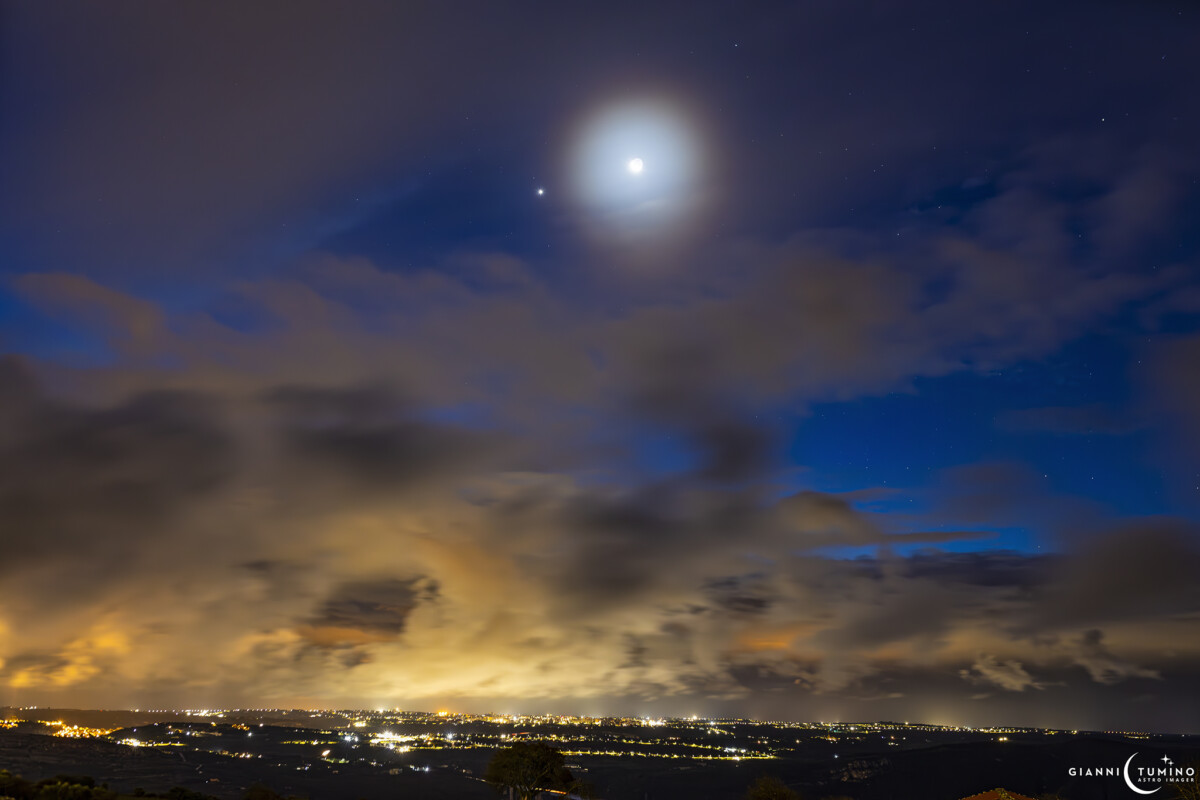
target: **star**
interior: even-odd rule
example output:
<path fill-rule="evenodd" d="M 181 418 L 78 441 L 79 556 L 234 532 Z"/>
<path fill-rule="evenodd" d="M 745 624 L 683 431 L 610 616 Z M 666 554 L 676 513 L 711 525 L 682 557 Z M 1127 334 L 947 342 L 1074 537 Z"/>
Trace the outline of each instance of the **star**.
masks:
<path fill-rule="evenodd" d="M 536 192 L 538 196 L 544 196 L 545 192 L 544 188 L 537 188 Z"/>

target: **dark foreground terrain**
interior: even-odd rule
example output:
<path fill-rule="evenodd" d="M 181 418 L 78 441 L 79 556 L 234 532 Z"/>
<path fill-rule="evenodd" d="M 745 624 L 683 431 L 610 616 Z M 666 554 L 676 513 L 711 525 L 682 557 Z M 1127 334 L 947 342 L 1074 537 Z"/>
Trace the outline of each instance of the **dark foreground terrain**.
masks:
<path fill-rule="evenodd" d="M 602 800 L 735 800 L 760 776 L 775 776 L 808 800 L 955 800 L 998 787 L 1032 797 L 1053 794 L 1067 800 L 1112 800 L 1136 797 L 1118 776 L 1071 775 L 1071 768 L 1119 768 L 1132 756 L 1147 767 L 1165 758 L 1174 764 L 1200 764 L 1200 737 L 1036 731 L 979 731 L 898 724 L 804 726 L 737 721 L 658 721 L 653 727 L 634 720 L 593 721 L 589 724 L 551 720 L 509 720 L 411 715 L 380 719 L 344 714 L 224 714 L 218 719 L 173 718 L 168 714 L 59 711 L 41 715 L 53 723 L 29 720 L 0 729 L 0 768 L 34 781 L 61 774 L 88 775 L 120 792 L 166 794 L 173 786 L 228 800 L 240 799 L 253 784 L 263 784 L 278 793 L 322 800 L 458 798 L 492 800 L 497 793 L 479 779 L 493 753 L 511 741 L 543 740 L 567 754 L 568 767 Z M 65 718 L 75 725 L 121 724 L 127 727 L 87 732 L 88 738 L 63 738 Z M 1171 800 L 1178 791 L 1166 785 L 1154 800 Z"/>
<path fill-rule="evenodd" d="M 173 786 L 229 800 L 240 799 L 254 783 L 261 783 L 282 794 L 334 800 L 362 798 L 404 797 L 417 799 L 454 797 L 495 799 L 495 792 L 483 783 L 441 770 L 390 775 L 360 773 L 343 776 L 332 772 L 308 774 L 276 765 L 252 764 L 244 760 L 199 753 L 183 753 L 126 746 L 93 739 L 65 740 L 50 736 L 0 731 L 0 768 L 34 781 L 62 774 L 86 775 L 123 793 L 135 793 L 137 789 L 164 794 Z"/>

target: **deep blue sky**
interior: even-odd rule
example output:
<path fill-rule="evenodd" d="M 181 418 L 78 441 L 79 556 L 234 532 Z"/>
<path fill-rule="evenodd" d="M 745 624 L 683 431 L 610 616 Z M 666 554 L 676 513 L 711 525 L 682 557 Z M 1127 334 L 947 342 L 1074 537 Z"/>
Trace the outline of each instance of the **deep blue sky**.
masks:
<path fill-rule="evenodd" d="M 855 3 L 504 5 L 125 3 L 99 6 L 13 2 L 0 9 L 0 456 L 0 506 L 9 558 L 0 573 L 0 700 L 98 705 L 210 702 L 431 705 L 772 713 L 1181 729 L 1169 706 L 1200 695 L 1199 600 L 1191 575 L 1200 563 L 1200 104 L 1200 11 L 1193 3 Z M 38 586 L 79 586 L 49 603 Z"/>

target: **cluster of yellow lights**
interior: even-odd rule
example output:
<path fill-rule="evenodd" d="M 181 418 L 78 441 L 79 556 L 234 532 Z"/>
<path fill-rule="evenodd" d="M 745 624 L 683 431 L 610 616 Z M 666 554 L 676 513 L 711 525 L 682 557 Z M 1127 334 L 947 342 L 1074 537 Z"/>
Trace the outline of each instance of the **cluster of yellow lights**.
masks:
<path fill-rule="evenodd" d="M 150 742 L 131 737 L 131 738 L 120 739 L 118 743 L 133 747 L 182 747 L 184 743 L 176 742 Z"/>
<path fill-rule="evenodd" d="M 563 750 L 563 754 L 569 756 L 635 757 L 716 761 L 721 760 L 735 761 L 750 760 L 766 760 L 776 758 L 775 755 L 758 753 L 745 753 L 734 755 L 665 754 L 657 753 L 602 750 Z"/>
<path fill-rule="evenodd" d="M 214 753 L 223 756 L 233 758 L 240 758 L 244 759 L 259 758 L 263 757 L 259 754 L 255 754 L 242 752 L 233 752 L 225 750 L 215 750 Z"/>
<path fill-rule="evenodd" d="M 95 728 L 83 726 L 62 724 L 59 730 L 52 734 L 57 737 L 68 738 L 100 738 L 112 733 L 114 729 Z"/>
<path fill-rule="evenodd" d="M 637 717 L 610 717 L 576 716 L 560 714 L 520 714 L 486 713 L 480 714 L 464 713 L 442 710 L 433 713 L 397 710 L 380 710 L 373 713 L 347 712 L 352 727 L 359 728 L 389 720 L 441 724 L 485 723 L 530 726 L 548 725 L 595 726 L 660 726 L 670 724 L 669 720 L 661 718 Z"/>

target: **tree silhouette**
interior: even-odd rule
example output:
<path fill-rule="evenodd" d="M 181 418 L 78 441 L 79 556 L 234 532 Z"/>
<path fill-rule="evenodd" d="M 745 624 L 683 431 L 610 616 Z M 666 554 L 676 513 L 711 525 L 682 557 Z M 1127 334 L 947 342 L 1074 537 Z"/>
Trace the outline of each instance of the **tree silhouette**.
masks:
<path fill-rule="evenodd" d="M 756 780 L 747 790 L 744 796 L 744 800 L 801 800 L 800 795 L 777 778 L 764 776 Z"/>
<path fill-rule="evenodd" d="M 1194 760 L 1184 765 L 1185 768 L 1190 767 L 1193 771 L 1191 779 L 1186 779 L 1173 783 L 1172 786 L 1176 793 L 1176 797 L 1180 800 L 1200 800 L 1200 760 Z"/>
<path fill-rule="evenodd" d="M 571 773 L 565 766 L 565 758 L 560 751 L 542 742 L 517 742 L 510 747 L 497 751 L 489 763 L 483 779 L 498 789 L 511 788 L 519 800 L 530 800 L 541 790 L 554 790 L 565 791 L 571 788 L 573 780 Z"/>

